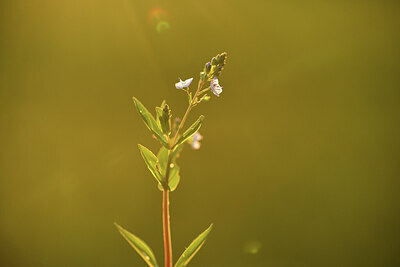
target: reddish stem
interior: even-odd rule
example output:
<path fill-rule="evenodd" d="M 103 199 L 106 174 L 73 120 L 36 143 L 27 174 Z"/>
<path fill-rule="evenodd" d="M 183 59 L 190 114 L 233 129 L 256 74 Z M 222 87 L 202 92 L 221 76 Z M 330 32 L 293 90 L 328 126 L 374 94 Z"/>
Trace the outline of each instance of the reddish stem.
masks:
<path fill-rule="evenodd" d="M 165 267 L 172 267 L 172 247 L 171 240 L 170 225 L 169 204 L 169 189 L 164 189 L 163 192 L 163 223 L 164 243 L 164 249 L 165 263 Z"/>

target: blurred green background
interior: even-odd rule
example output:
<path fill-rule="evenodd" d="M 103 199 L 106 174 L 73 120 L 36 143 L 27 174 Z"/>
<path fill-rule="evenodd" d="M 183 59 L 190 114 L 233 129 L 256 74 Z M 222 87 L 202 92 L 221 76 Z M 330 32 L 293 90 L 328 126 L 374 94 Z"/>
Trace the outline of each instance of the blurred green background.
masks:
<path fill-rule="evenodd" d="M 182 181 L 171 197 L 173 247 L 175 260 L 191 241 L 213 221 L 215 227 L 206 244 L 192 261 L 192 266 L 398 266 L 400 218 L 398 208 L 399 194 L 399 85 L 400 5 L 398 1 L 194 1 L 75 0 L 65 1 L 40 0 L 34 1 L 2 0 L 0 6 L 0 116 L 1 124 L 0 181 L 0 266 L 146 266 L 142 260 L 121 237 L 113 225 L 114 220 L 142 238 L 152 247 L 159 261 L 163 261 L 161 206 L 162 196 L 140 157 L 137 142 L 157 151 L 159 144 L 153 140 L 134 109 L 131 97 L 136 96 L 150 109 L 166 98 L 175 115 L 181 117 L 187 105 L 185 95 L 173 87 L 178 78 L 197 77 L 205 62 L 218 53 L 227 51 L 229 58 L 220 80 L 225 89 L 222 95 L 195 109 L 188 121 L 192 121 L 200 114 L 207 116 L 201 132 L 204 136 L 201 149 L 195 152 L 187 146 L 180 159 Z"/>

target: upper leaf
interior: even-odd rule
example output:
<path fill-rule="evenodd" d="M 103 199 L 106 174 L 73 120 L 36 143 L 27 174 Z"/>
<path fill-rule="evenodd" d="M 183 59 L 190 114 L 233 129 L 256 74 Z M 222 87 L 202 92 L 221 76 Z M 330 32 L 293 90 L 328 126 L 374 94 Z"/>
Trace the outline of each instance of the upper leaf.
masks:
<path fill-rule="evenodd" d="M 171 132 L 171 122 L 170 120 L 171 116 L 171 112 L 169 107 L 164 100 L 161 106 L 162 107 L 156 107 L 156 114 L 157 122 L 159 126 L 164 134 L 169 136 Z"/>
<path fill-rule="evenodd" d="M 138 146 L 140 150 L 142 156 L 148 168 L 153 175 L 160 184 L 163 185 L 165 182 L 157 166 L 158 164 L 158 159 L 150 150 L 143 146 L 139 144 Z"/>
<path fill-rule="evenodd" d="M 182 267 L 186 266 L 189 262 L 199 250 L 205 242 L 208 235 L 212 229 L 213 225 L 211 224 L 208 229 L 207 229 L 196 238 L 186 249 L 178 260 L 175 265 L 175 267 Z"/>
<path fill-rule="evenodd" d="M 200 129 L 203 119 L 204 121 L 204 117 L 205 116 L 201 115 L 196 122 L 191 125 L 190 128 L 188 128 L 178 140 L 175 146 L 182 144 L 184 142 L 193 135 Z"/>
<path fill-rule="evenodd" d="M 152 115 L 140 101 L 134 97 L 133 96 L 133 100 L 138 111 L 146 125 L 150 130 L 156 137 L 165 147 L 169 148 L 169 144 L 167 139 L 163 134 L 159 126 L 156 121 Z"/>
<path fill-rule="evenodd" d="M 120 226 L 116 223 L 114 223 L 120 233 L 127 241 L 138 253 L 146 262 L 150 267 L 157 267 L 159 266 L 152 250 L 151 249 L 146 243 L 136 236 L 132 234 Z"/>

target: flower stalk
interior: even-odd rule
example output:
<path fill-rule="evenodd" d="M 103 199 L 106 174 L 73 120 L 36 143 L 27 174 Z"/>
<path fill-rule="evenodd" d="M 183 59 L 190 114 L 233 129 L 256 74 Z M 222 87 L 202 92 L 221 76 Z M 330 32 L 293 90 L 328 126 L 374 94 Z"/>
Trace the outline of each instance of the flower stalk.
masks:
<path fill-rule="evenodd" d="M 179 125 L 178 129 L 173 140 L 173 143 L 172 148 L 174 148 L 176 144 L 176 140 L 180 131 L 182 128 L 190 112 L 193 107 L 197 97 L 204 84 L 204 81 L 202 81 L 199 85 L 197 90 L 190 103 L 184 115 L 182 120 Z"/>

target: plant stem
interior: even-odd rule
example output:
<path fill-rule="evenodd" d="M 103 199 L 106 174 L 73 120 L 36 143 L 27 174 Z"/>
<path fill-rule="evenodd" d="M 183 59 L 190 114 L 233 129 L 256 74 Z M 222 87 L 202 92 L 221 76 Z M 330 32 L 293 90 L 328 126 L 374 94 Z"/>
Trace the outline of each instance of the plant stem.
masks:
<path fill-rule="evenodd" d="M 191 102 L 188 107 L 180 124 L 173 140 L 173 145 L 171 146 L 175 146 L 177 137 L 185 122 L 193 106 L 195 100 L 200 91 L 204 84 L 204 81 L 202 81 L 197 90 Z"/>
<path fill-rule="evenodd" d="M 172 267 L 172 246 L 170 226 L 169 200 L 169 190 L 168 183 L 170 170 L 171 160 L 171 150 L 168 150 L 168 157 L 165 176 L 166 180 L 166 185 L 163 189 L 163 202 L 162 206 L 163 214 L 163 229 L 164 245 L 164 249 L 165 267 Z M 170 143 L 170 138 L 168 138 L 168 142 Z"/>
<path fill-rule="evenodd" d="M 172 249 L 171 238 L 170 225 L 169 204 L 169 189 L 164 189 L 163 192 L 163 224 L 164 244 L 164 245 L 165 267 L 172 267 Z"/>
<path fill-rule="evenodd" d="M 207 88 L 199 92 L 199 96 L 200 95 L 206 92 L 212 88 L 210 87 Z"/>
<path fill-rule="evenodd" d="M 168 139 L 171 149 L 168 150 L 168 158 L 165 177 L 167 186 L 164 187 L 163 192 L 163 203 L 162 207 L 163 213 L 163 229 L 164 245 L 164 249 L 165 267 L 172 267 L 172 247 L 170 225 L 169 200 L 169 193 L 170 191 L 168 187 L 169 174 L 170 170 L 172 149 L 175 146 L 177 137 L 185 122 L 194 104 L 196 98 L 204 84 L 204 81 L 202 81 L 197 90 L 185 113 L 183 118 L 180 124 L 173 140 L 172 145 L 171 145 L 169 137 Z"/>

